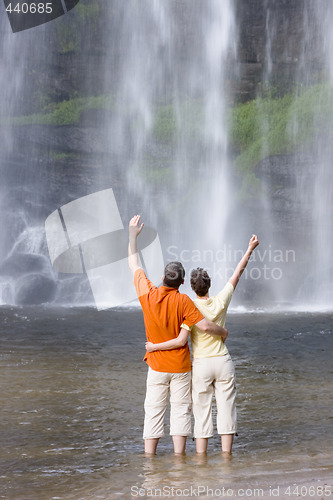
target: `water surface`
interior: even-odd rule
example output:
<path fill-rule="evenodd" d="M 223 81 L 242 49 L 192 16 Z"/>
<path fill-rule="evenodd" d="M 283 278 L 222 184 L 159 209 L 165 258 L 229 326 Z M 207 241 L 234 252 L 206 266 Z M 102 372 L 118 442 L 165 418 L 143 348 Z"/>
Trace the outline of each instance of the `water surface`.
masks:
<path fill-rule="evenodd" d="M 333 426 L 332 396 L 333 392 L 333 368 L 331 356 L 333 345 L 333 314 L 296 313 L 276 314 L 257 313 L 229 314 L 228 324 L 229 332 L 228 347 L 236 366 L 238 390 L 239 435 L 236 439 L 232 461 L 226 461 L 221 458 L 219 436 L 210 439 L 208 459 L 198 463 L 193 440 L 189 440 L 186 457 L 182 459 L 173 458 L 171 439 L 166 425 L 166 436 L 160 442 L 157 458 L 147 459 L 143 456 L 142 431 L 146 368 L 143 362 L 145 334 L 141 311 L 135 307 L 100 312 L 87 308 L 60 309 L 34 308 L 4 308 L 0 310 L 1 332 L 0 336 L 1 420 L 0 498 L 20 500 L 124 498 L 149 497 L 149 488 L 165 488 L 171 497 L 171 488 L 178 488 L 178 495 L 187 488 L 203 486 L 212 488 L 271 487 L 303 477 L 309 480 L 333 476 L 332 444 Z"/>

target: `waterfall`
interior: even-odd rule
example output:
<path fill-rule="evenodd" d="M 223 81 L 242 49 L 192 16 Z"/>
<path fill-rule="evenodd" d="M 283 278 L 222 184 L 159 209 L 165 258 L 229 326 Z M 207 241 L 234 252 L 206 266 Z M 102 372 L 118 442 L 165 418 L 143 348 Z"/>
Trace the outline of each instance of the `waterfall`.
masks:
<path fill-rule="evenodd" d="M 333 121 L 333 116 L 331 113 L 322 135 L 317 138 L 316 147 L 317 160 L 314 186 L 312 198 L 314 203 L 312 217 L 314 231 L 313 246 L 313 271 L 310 284 L 310 294 L 306 291 L 314 307 L 332 307 L 333 299 L 333 268 L 331 252 L 333 245 L 333 227 L 331 219 L 333 212 L 333 171 L 332 167 L 333 149 L 331 137 Z M 318 25 L 322 26 L 323 46 L 323 55 L 325 59 L 330 88 L 328 100 L 325 94 L 320 95 L 321 102 L 319 108 L 324 109 L 329 106 L 332 110 L 333 70 L 333 35 L 332 31 L 333 13 L 333 6 L 331 2 L 323 1 L 317 6 Z"/>
<path fill-rule="evenodd" d="M 11 30 L 3 5 L 1 5 L 1 64 L 0 79 L 1 87 L 0 100 L 1 138 L 0 168 L 1 174 L 0 201 L 0 218 L 1 230 L 0 253 L 0 303 L 25 303 L 36 300 L 39 292 L 43 293 L 46 299 L 53 299 L 55 290 L 53 274 L 47 255 L 42 226 L 38 223 L 35 214 L 40 209 L 41 193 L 34 183 L 35 174 L 31 175 L 31 159 L 25 155 L 18 136 L 8 121 L 12 117 L 18 116 L 30 111 L 31 93 L 33 89 L 31 83 L 27 84 L 26 75 L 30 71 L 28 59 L 28 55 L 35 51 L 35 47 L 47 42 L 43 28 L 39 29 L 38 35 L 24 33 L 14 36 Z M 18 163 L 23 164 L 18 177 L 16 168 Z"/>
<path fill-rule="evenodd" d="M 119 148 L 122 163 L 127 170 L 128 198 L 135 197 L 138 201 L 137 210 L 141 211 L 160 230 L 164 245 L 166 260 L 182 260 L 187 269 L 200 265 L 212 268 L 212 259 L 207 260 L 203 254 L 204 248 L 216 252 L 225 241 L 225 235 L 232 197 L 229 193 L 228 122 L 227 108 L 232 95 L 230 80 L 232 73 L 232 63 L 235 59 L 236 35 L 233 2 L 226 0 L 167 2 L 160 0 L 141 2 L 131 1 L 117 5 L 110 3 L 110 17 L 118 16 L 120 23 L 118 42 L 123 49 L 116 91 L 117 111 L 108 124 L 108 128 L 113 141 Z M 195 250 L 198 257 L 194 263 L 191 256 Z M 114 40 L 110 32 L 110 44 Z"/>
<path fill-rule="evenodd" d="M 273 303 L 283 307 L 297 304 L 301 308 L 330 306 L 332 302 L 332 267 L 330 260 L 333 232 L 330 216 L 333 206 L 330 130 L 332 126 L 333 37 L 331 30 L 333 7 L 328 0 L 286 3 L 275 0 L 160 0 L 94 1 L 82 0 L 69 14 L 39 27 L 13 34 L 1 4 L 1 32 L 0 156 L 1 172 L 0 200 L 2 237 L 0 243 L 0 303 L 7 304 L 51 302 L 67 304 L 94 303 L 89 283 L 84 275 L 67 275 L 52 269 L 45 238 L 44 223 L 48 216 L 72 201 L 101 190 L 112 189 L 123 227 L 134 213 L 141 213 L 144 221 L 158 232 L 166 261 L 181 260 L 187 271 L 198 266 L 206 267 L 213 279 L 212 293 L 217 292 L 227 279 L 245 249 L 252 233 L 257 232 L 261 242 L 234 301 L 264 307 Z M 256 151 L 240 162 L 231 132 L 232 121 L 238 102 L 255 98 L 256 133 L 260 136 Z M 287 115 L 283 145 L 277 148 L 271 134 L 273 110 L 285 104 Z M 314 131 L 308 141 L 300 140 L 308 122 Z M 313 107 L 303 109 L 308 90 Z M 324 113 L 327 127 L 320 120 Z M 190 293 L 188 284 L 182 290 Z"/>
<path fill-rule="evenodd" d="M 3 2 L 0 7 L 1 66 L 0 75 L 1 88 L 0 99 L 0 138 L 1 142 L 0 161 L 1 184 L 0 189 L 0 223 L 1 227 L 0 250 L 0 304 L 21 305 L 33 305 L 43 303 L 51 303 L 58 300 L 64 303 L 76 303 L 76 297 L 85 297 L 87 286 L 82 292 L 82 280 L 72 276 L 61 277 L 52 269 L 45 237 L 44 224 L 46 218 L 62 201 L 62 197 L 71 199 L 70 187 L 71 181 L 66 179 L 67 189 L 54 176 L 53 166 L 50 160 L 55 148 L 52 143 L 56 142 L 54 128 L 41 124 L 34 125 L 33 119 L 47 104 L 50 95 L 57 93 L 56 82 L 50 73 L 54 63 L 54 47 L 56 26 L 53 22 L 17 33 L 12 32 Z M 74 282 L 72 287 L 64 286 L 64 282 Z M 53 195 L 58 189 L 58 199 Z M 59 170 L 58 179 L 62 176 Z"/>
<path fill-rule="evenodd" d="M 288 176 L 283 182 L 289 181 L 293 187 L 294 198 L 290 207 L 282 192 L 273 199 L 271 181 L 275 174 L 276 162 L 272 159 L 268 163 L 270 187 L 264 185 L 261 194 L 261 202 L 266 212 L 266 226 L 272 247 L 285 250 L 289 246 L 294 252 L 294 258 L 291 266 L 285 265 L 286 277 L 275 284 L 275 300 L 279 303 L 286 301 L 301 309 L 331 308 L 333 296 L 333 288 L 332 284 L 333 272 L 330 255 L 333 239 L 332 223 L 329 222 L 333 207 L 333 177 L 331 164 L 332 150 L 329 134 L 333 116 L 327 111 L 332 109 L 332 95 L 325 82 L 332 86 L 332 56 L 333 40 L 331 27 L 333 11 L 331 2 L 323 1 L 298 4 L 302 21 L 299 25 L 301 31 L 297 32 L 290 27 L 291 19 L 287 19 L 279 9 L 282 5 L 277 2 L 266 2 L 266 47 L 265 68 L 263 74 L 263 83 L 268 82 L 273 86 L 277 81 L 277 67 L 281 56 L 292 59 L 294 63 L 292 70 L 288 75 L 289 94 L 293 96 L 293 103 L 287 126 L 287 140 L 295 144 L 296 154 L 288 155 L 285 170 Z M 306 143 L 299 146 L 298 141 L 307 120 L 315 125 L 313 134 Z M 278 54 L 277 33 L 289 32 L 290 40 L 285 46 L 288 54 Z M 305 111 L 302 96 L 307 89 L 313 89 L 312 94 L 313 106 Z M 277 211 L 274 205 L 278 204 L 284 209 L 280 213 L 280 221 L 274 220 L 273 213 Z M 266 158 L 275 154 L 267 143 L 263 142 Z M 320 122 L 320 118 L 324 111 L 328 121 L 324 126 Z M 287 220 L 283 220 L 286 209 L 293 215 Z M 262 117 L 263 128 L 267 117 Z M 298 36 L 299 42 L 292 44 Z M 309 60 L 309 51 L 313 60 Z"/>

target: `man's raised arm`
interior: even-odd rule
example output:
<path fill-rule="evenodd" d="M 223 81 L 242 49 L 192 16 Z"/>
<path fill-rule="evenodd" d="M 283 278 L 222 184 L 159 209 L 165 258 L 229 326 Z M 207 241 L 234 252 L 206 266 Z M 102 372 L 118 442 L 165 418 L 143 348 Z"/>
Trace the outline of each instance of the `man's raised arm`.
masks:
<path fill-rule="evenodd" d="M 235 289 L 242 274 L 247 265 L 251 255 L 253 251 L 259 244 L 258 238 L 256 235 L 252 235 L 251 239 L 250 239 L 247 251 L 237 265 L 233 274 L 229 280 L 229 283 L 231 283 Z"/>
<path fill-rule="evenodd" d="M 140 215 L 136 215 L 130 220 L 129 225 L 129 234 L 128 257 L 128 263 L 131 270 L 134 274 L 136 270 L 140 268 L 138 261 L 137 244 L 137 238 L 143 228 L 144 224 L 139 225 L 140 221 Z"/>

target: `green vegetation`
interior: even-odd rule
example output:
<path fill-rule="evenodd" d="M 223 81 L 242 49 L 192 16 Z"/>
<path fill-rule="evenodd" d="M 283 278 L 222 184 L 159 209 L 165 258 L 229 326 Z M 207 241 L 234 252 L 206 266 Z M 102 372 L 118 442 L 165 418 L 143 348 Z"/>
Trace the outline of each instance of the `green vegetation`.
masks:
<path fill-rule="evenodd" d="M 186 100 L 178 105 L 177 107 L 172 105 L 162 105 L 157 108 L 154 120 L 152 132 L 154 138 L 160 142 L 172 144 L 177 139 L 193 141 L 198 139 L 202 131 L 203 111 L 202 102 L 191 100 Z"/>
<path fill-rule="evenodd" d="M 66 16 L 62 16 L 56 20 L 57 36 L 61 53 L 63 54 L 75 51 L 79 48 L 82 41 L 82 37 L 89 31 L 94 32 L 97 28 L 97 24 L 99 13 L 99 7 L 98 3 L 85 0 L 81 0 L 81 2 L 71 11 Z"/>
<path fill-rule="evenodd" d="M 154 121 L 153 130 L 153 134 L 154 138 L 158 141 L 165 142 L 173 142 L 176 138 L 178 129 L 176 117 L 174 108 L 171 106 L 162 106 L 157 110 Z"/>
<path fill-rule="evenodd" d="M 153 168 L 148 169 L 146 165 L 144 169 L 145 177 L 145 178 L 149 183 L 154 184 L 159 184 L 168 183 L 172 178 L 172 168 L 170 167 L 164 167 L 156 168 L 156 163 Z"/>
<path fill-rule="evenodd" d="M 241 196 L 247 196 L 251 191 L 254 195 L 260 187 L 260 182 L 255 175 L 254 168 L 260 161 L 271 155 L 288 154 L 303 150 L 310 149 L 318 136 L 333 134 L 333 90 L 330 84 L 322 83 L 304 89 L 300 89 L 282 96 L 275 88 L 265 87 L 262 96 L 252 101 L 229 108 L 229 129 L 230 145 L 235 155 L 235 167 L 239 169 L 243 179 L 243 184 Z M 204 112 L 202 102 L 188 100 L 177 107 L 164 105 L 157 108 L 153 128 L 153 136 L 157 141 L 171 145 L 177 140 L 200 143 L 202 139 Z"/>
<path fill-rule="evenodd" d="M 235 154 L 235 166 L 248 175 L 248 184 L 255 183 L 255 177 L 253 173 L 253 167 L 266 157 L 271 155 L 286 154 L 310 148 L 318 135 L 332 133 L 333 99 L 333 91 L 330 85 L 323 83 L 282 96 L 273 88 L 266 88 L 263 96 L 244 104 L 239 104 L 229 109 L 229 119 L 230 145 Z M 153 127 L 153 136 L 158 142 L 167 143 L 171 145 L 178 139 L 192 142 L 201 140 L 203 128 L 204 112 L 202 103 L 195 101 L 185 101 L 176 108 L 171 105 L 159 106 L 156 112 Z"/>
<path fill-rule="evenodd" d="M 81 2 L 75 7 L 77 15 L 82 21 L 87 22 L 97 21 L 99 14 L 99 7 L 98 3 L 94 2 L 91 2 L 91 0 L 81 0 Z"/>
<path fill-rule="evenodd" d="M 80 155 L 76 153 L 71 153 L 57 152 L 53 151 L 51 152 L 50 153 L 50 157 L 55 161 L 62 161 L 76 158 L 80 158 Z"/>
<path fill-rule="evenodd" d="M 61 21 L 56 19 L 57 36 L 61 54 L 69 53 L 74 51 L 78 48 L 80 40 L 80 36 L 78 30 L 70 23 L 68 19 L 63 20 L 61 16 Z"/>
<path fill-rule="evenodd" d="M 75 124 L 79 121 L 83 111 L 94 109 L 113 109 L 114 105 L 114 98 L 110 95 L 101 95 L 82 98 L 76 98 L 58 103 L 53 103 L 49 104 L 44 107 L 44 112 L 25 116 L 5 118 L 1 121 L 0 125 L 28 125 L 33 124 L 37 125 L 41 124 L 48 125 L 57 125 L 59 126 Z"/>
<path fill-rule="evenodd" d="M 229 120 L 230 146 L 235 158 L 235 166 L 239 171 L 243 179 L 243 194 L 255 191 L 260 183 L 256 177 L 254 167 L 264 158 L 272 155 L 289 154 L 311 148 L 318 136 L 328 137 L 333 134 L 333 90 L 331 85 L 322 83 L 282 96 L 273 90 L 265 92 L 263 96 L 244 104 L 240 104 L 228 109 Z M 176 105 L 157 104 L 151 131 L 152 138 L 164 147 L 163 159 L 158 154 L 151 157 L 144 154 L 141 167 L 147 179 L 153 183 L 168 182 L 171 177 L 175 143 L 182 143 L 192 151 L 194 144 L 198 150 L 205 145 L 204 132 L 204 107 L 201 101 L 188 99 Z M 42 111 L 31 115 L 2 118 L 0 125 L 27 125 L 31 124 L 65 126 L 79 123 L 84 112 L 91 110 L 108 110 L 112 111 L 116 109 L 116 98 L 111 95 L 105 95 L 85 97 L 77 97 L 57 103 L 50 103 L 40 94 L 39 100 Z M 137 130 L 143 130 L 138 116 L 132 120 L 132 134 L 135 135 Z M 125 106 L 120 111 L 124 117 L 131 117 L 131 110 Z"/>
<path fill-rule="evenodd" d="M 250 102 L 236 106 L 231 112 L 230 123 L 230 131 L 231 143 L 238 155 L 236 159 L 236 165 L 244 171 L 249 171 L 264 158 L 270 155 L 285 154 L 292 153 L 310 147 L 318 135 L 332 131 L 333 93 L 331 86 L 327 84 L 319 84 L 305 90 L 299 94 L 274 97 L 259 98 Z"/>
<path fill-rule="evenodd" d="M 168 183 L 172 178 L 172 155 L 166 157 L 162 157 L 158 155 L 154 155 L 148 152 L 143 155 L 139 168 L 141 173 L 146 182 L 155 185 L 164 183 Z"/>

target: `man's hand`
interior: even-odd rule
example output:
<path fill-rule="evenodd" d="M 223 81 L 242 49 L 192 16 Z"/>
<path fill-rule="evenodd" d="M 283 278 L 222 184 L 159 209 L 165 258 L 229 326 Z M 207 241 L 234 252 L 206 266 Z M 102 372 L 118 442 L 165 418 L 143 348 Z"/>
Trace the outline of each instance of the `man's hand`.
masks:
<path fill-rule="evenodd" d="M 207 334 L 217 336 L 222 338 L 222 339 L 224 343 L 228 335 L 228 330 L 225 328 L 217 325 L 211 321 L 205 318 L 196 323 L 197 327 Z"/>
<path fill-rule="evenodd" d="M 128 256 L 128 260 L 129 266 L 134 275 L 135 271 L 141 266 L 139 266 L 137 250 L 137 237 L 142 230 L 144 224 L 139 225 L 140 219 L 140 215 L 136 215 L 130 220 L 129 225 L 129 235 Z"/>
<path fill-rule="evenodd" d="M 250 239 L 248 247 L 251 252 L 259 245 L 259 243 L 257 235 L 252 235 L 251 239 Z"/>
<path fill-rule="evenodd" d="M 137 237 L 140 233 L 141 232 L 144 225 L 142 222 L 140 226 L 139 224 L 140 220 L 140 215 L 136 215 L 130 220 L 129 225 L 129 235 L 130 239 L 132 237 L 136 239 Z"/>

